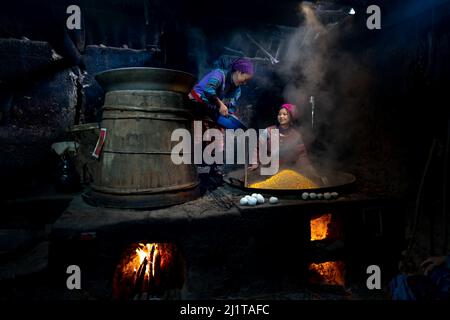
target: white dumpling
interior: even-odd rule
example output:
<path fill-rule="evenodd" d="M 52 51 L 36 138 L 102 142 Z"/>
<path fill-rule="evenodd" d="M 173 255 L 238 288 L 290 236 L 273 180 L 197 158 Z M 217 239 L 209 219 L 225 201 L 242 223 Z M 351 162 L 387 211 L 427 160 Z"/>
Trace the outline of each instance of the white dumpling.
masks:
<path fill-rule="evenodd" d="M 259 195 L 258 193 L 256 198 L 258 203 L 261 204 L 265 202 L 265 201 L 264 197 L 260 194 Z"/>
<path fill-rule="evenodd" d="M 257 203 L 257 199 L 253 197 L 250 197 L 248 201 L 248 205 L 253 206 L 255 206 Z"/>

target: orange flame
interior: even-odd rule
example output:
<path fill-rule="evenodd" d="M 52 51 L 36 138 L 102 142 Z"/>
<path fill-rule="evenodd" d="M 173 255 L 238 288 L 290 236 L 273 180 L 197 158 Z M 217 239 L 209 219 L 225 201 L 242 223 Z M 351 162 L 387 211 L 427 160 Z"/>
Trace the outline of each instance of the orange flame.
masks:
<path fill-rule="evenodd" d="M 316 272 L 324 283 L 330 285 L 337 285 L 344 286 L 344 263 L 337 261 L 328 261 L 330 262 L 318 263 L 310 263 L 309 270 Z M 328 239 L 329 234 L 329 226 L 331 222 L 332 218 L 332 214 L 324 214 L 316 218 L 311 219 L 310 223 L 311 233 L 311 241 Z"/>
<path fill-rule="evenodd" d="M 309 268 L 310 270 L 314 271 L 319 274 L 324 283 L 330 285 L 336 285 L 343 286 L 345 285 L 344 276 L 344 263 L 337 261 L 330 261 L 322 263 L 315 264 L 317 263 L 312 263 Z"/>
<path fill-rule="evenodd" d="M 137 243 L 130 246 L 124 253 L 116 269 L 113 282 L 113 293 L 114 297 L 128 299 L 140 294 L 145 293 L 152 296 L 157 296 L 161 294 L 166 290 L 177 289 L 181 288 L 184 282 L 184 276 L 183 271 L 184 265 L 178 249 L 174 244 L 166 243 Z"/>
<path fill-rule="evenodd" d="M 155 272 L 156 268 L 161 269 L 162 263 L 158 266 L 156 266 L 156 260 L 158 256 L 159 258 L 160 253 L 158 249 L 158 244 L 152 244 L 148 243 L 145 245 L 139 242 L 139 248 L 135 249 L 136 254 L 135 258 L 132 260 L 136 260 L 136 257 L 138 257 L 138 261 L 133 261 L 133 269 L 137 277 L 137 273 L 142 264 L 147 257 L 145 268 L 145 275 L 144 280 L 148 280 L 155 277 Z"/>
<path fill-rule="evenodd" d="M 331 214 L 325 214 L 313 219 L 312 218 L 310 222 L 311 236 L 311 241 L 318 240 L 323 240 L 327 238 L 328 234 L 328 225 L 330 224 L 331 220 Z"/>

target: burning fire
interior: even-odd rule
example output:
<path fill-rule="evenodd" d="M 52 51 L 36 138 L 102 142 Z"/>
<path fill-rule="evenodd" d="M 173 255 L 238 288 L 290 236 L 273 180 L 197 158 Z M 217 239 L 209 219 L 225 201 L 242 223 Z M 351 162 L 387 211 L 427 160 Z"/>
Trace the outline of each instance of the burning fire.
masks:
<path fill-rule="evenodd" d="M 323 240 L 327 238 L 328 234 L 328 227 L 331 221 L 331 214 L 325 214 L 315 218 L 311 219 L 310 223 L 311 235 L 311 241 L 319 240 Z"/>
<path fill-rule="evenodd" d="M 321 278 L 321 282 L 330 285 L 337 285 L 344 286 L 344 263 L 337 261 L 328 261 L 330 262 L 318 263 L 314 263 L 310 264 L 309 269 L 314 272 Z M 332 219 L 332 214 L 323 214 L 318 217 L 311 219 L 310 223 L 311 233 L 311 241 L 322 240 L 326 240 L 329 236 L 329 227 L 331 223 Z"/>
<path fill-rule="evenodd" d="M 184 275 L 182 271 L 182 261 L 175 245 L 167 243 L 139 243 L 133 245 L 125 251 L 121 261 L 117 267 L 114 277 L 113 289 L 115 298 L 123 298 L 127 299 L 134 298 L 139 298 L 145 293 L 147 297 L 154 296 L 158 297 L 165 293 L 165 290 L 177 288 L 181 288 L 184 281 Z"/>
<path fill-rule="evenodd" d="M 316 272 L 321 278 L 322 282 L 328 285 L 335 285 L 344 286 L 345 282 L 344 281 L 344 263 L 337 261 L 329 261 L 331 262 L 317 263 L 312 263 L 309 268 L 312 271 Z"/>
<path fill-rule="evenodd" d="M 139 266 L 138 269 L 134 268 L 134 271 L 137 277 L 139 273 L 138 272 L 140 269 L 142 273 L 143 268 L 145 268 L 144 275 L 144 281 L 148 280 L 149 281 L 151 277 L 155 279 L 155 270 L 158 268 L 160 271 L 164 264 L 163 260 L 160 261 L 160 265 L 156 267 L 156 259 L 160 260 L 161 258 L 158 248 L 158 244 L 152 244 L 148 243 L 145 245 L 139 242 L 139 248 L 135 250 L 137 255 L 139 259 L 137 266 Z"/>

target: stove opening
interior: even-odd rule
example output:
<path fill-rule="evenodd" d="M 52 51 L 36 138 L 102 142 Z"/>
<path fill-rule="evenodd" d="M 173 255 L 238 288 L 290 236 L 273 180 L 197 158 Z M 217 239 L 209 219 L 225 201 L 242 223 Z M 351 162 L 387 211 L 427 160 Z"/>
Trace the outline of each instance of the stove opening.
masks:
<path fill-rule="evenodd" d="M 327 262 L 313 263 L 309 264 L 309 270 L 311 274 L 310 282 L 314 284 L 337 286 L 345 286 L 345 277 L 344 279 L 345 264 L 341 261 L 325 261 Z M 311 242 L 322 241 L 326 242 L 339 239 L 341 235 L 339 224 L 334 214 L 328 213 L 314 216 L 310 219 Z"/>
<path fill-rule="evenodd" d="M 330 212 L 326 214 L 320 215 L 312 218 L 310 222 L 311 236 L 311 241 L 322 240 L 326 240 L 329 235 L 329 224 L 330 226 L 332 216 Z"/>
<path fill-rule="evenodd" d="M 329 262 L 317 263 L 310 263 L 309 269 L 312 274 L 310 280 L 314 284 L 336 286 L 345 286 L 344 271 L 345 267 L 343 261 L 327 261 Z"/>
<path fill-rule="evenodd" d="M 148 300 L 171 299 L 181 299 L 181 290 L 185 282 L 185 263 L 180 251 L 176 245 L 171 243 L 155 243 L 141 242 L 133 244 L 125 250 L 115 272 L 113 280 L 113 298 L 123 300 Z"/>

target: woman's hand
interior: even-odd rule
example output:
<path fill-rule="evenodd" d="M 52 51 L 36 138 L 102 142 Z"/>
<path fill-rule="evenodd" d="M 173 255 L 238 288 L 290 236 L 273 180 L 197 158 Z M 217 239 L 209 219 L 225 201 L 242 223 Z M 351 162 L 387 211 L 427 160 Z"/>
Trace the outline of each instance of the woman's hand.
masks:
<path fill-rule="evenodd" d="M 252 171 L 256 170 L 259 166 L 259 164 L 253 164 L 248 167 L 248 171 Z"/>
<path fill-rule="evenodd" d="M 220 103 L 219 106 L 219 113 L 223 116 L 225 117 L 228 116 L 228 109 L 226 105 L 222 103 Z"/>
<path fill-rule="evenodd" d="M 222 116 L 226 117 L 228 114 L 228 107 L 224 104 L 222 100 L 217 97 L 216 96 L 215 103 L 218 108 L 219 108 L 219 112 Z"/>
<path fill-rule="evenodd" d="M 434 257 L 430 257 L 423 262 L 422 262 L 421 266 L 424 270 L 424 274 L 427 275 L 430 271 L 436 267 L 441 265 L 445 263 L 446 259 L 446 257 L 444 256 L 432 256 Z"/>

